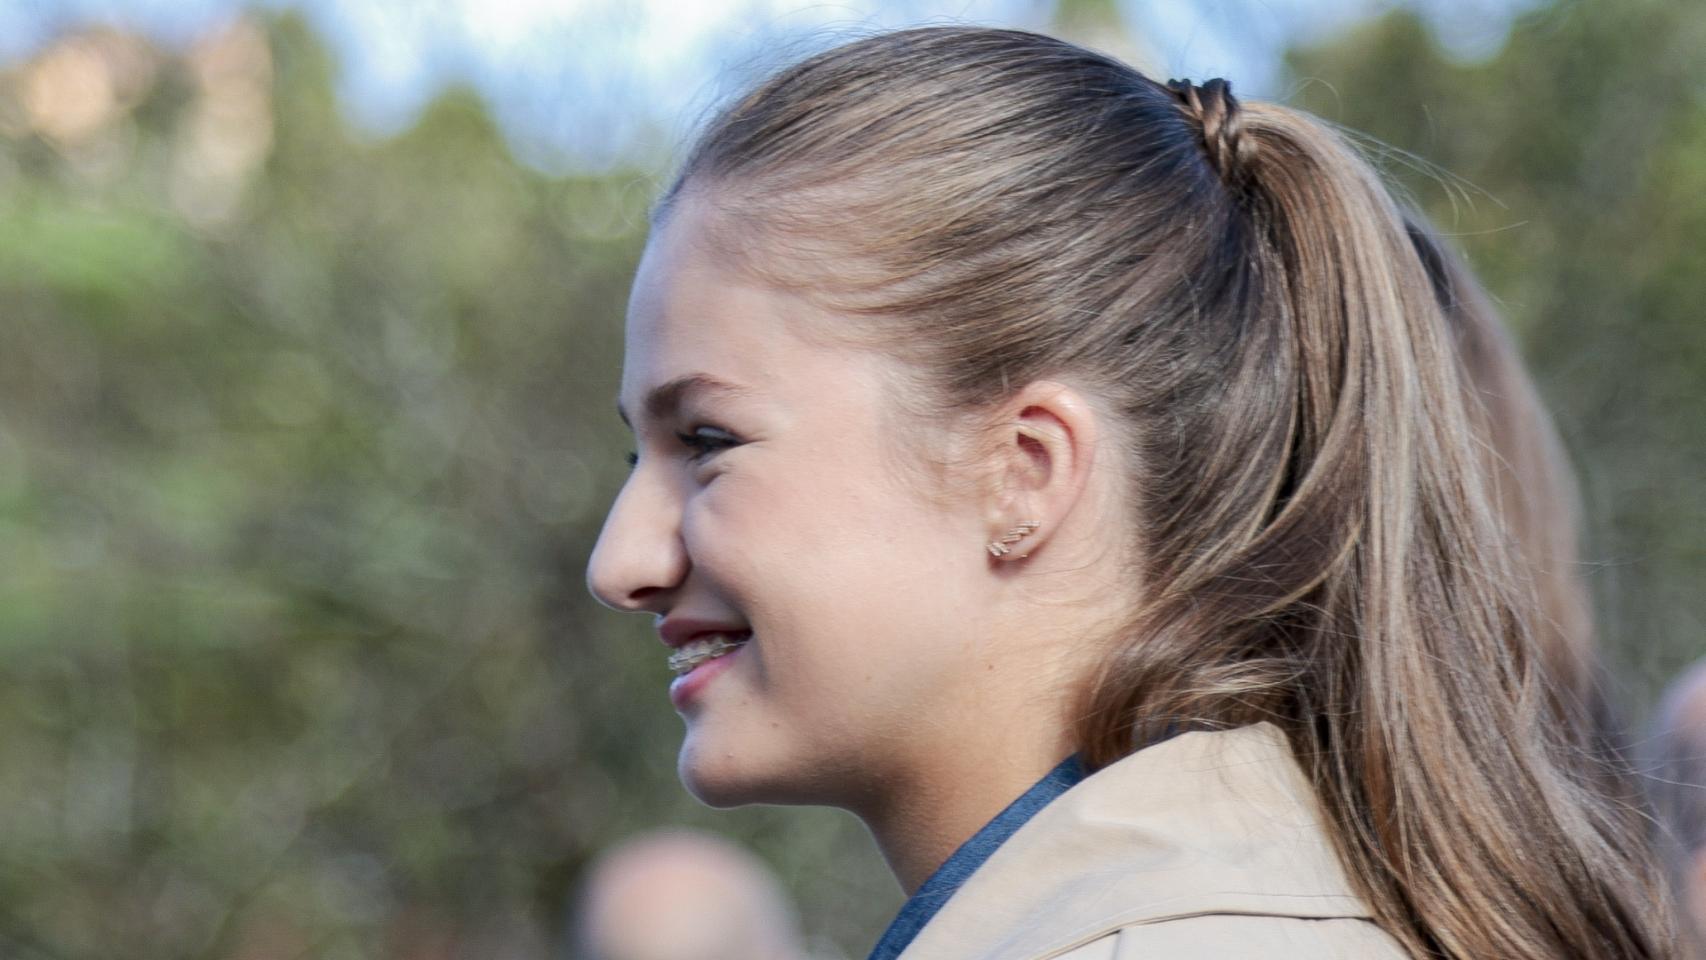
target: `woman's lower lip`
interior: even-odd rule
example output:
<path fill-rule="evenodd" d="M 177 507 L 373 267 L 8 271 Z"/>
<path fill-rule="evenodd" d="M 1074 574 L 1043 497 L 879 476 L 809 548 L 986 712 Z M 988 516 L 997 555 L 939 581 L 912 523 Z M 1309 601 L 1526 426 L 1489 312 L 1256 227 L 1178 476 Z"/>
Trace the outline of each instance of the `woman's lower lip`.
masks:
<path fill-rule="evenodd" d="M 689 672 L 675 678 L 671 683 L 669 689 L 670 700 L 678 711 L 683 709 L 718 675 L 729 668 L 736 659 L 743 655 L 746 648 L 746 643 L 727 653 L 702 663 Z"/>

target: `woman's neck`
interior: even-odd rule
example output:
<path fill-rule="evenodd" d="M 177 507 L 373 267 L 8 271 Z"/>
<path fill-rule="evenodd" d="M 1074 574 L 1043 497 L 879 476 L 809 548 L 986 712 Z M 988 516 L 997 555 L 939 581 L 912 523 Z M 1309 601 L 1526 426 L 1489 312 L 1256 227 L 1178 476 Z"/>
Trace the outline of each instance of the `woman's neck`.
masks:
<path fill-rule="evenodd" d="M 871 809 L 856 811 L 872 834 L 884 858 L 909 897 L 964 843 L 1074 751 L 1066 736 L 1036 738 L 1036 742 L 1021 745 L 995 739 L 990 750 L 963 750 L 955 755 L 936 758 L 925 767 L 900 778 Z"/>

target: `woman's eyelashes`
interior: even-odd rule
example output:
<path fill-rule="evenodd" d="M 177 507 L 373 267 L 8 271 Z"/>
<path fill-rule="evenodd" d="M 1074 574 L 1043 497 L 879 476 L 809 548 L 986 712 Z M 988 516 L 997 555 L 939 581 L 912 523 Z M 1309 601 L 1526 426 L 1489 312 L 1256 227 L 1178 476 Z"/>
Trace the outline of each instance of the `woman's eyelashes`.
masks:
<path fill-rule="evenodd" d="M 687 460 L 698 461 L 720 450 L 739 445 L 740 441 L 730 433 L 715 427 L 702 425 L 694 427 L 690 432 L 679 432 L 675 435 L 677 440 L 690 451 Z M 625 454 L 625 460 L 630 469 L 638 466 L 639 456 L 637 451 L 630 451 Z"/>
<path fill-rule="evenodd" d="M 717 451 L 738 445 L 739 441 L 728 432 L 714 426 L 695 426 L 691 431 L 675 435 L 683 445 L 693 451 L 688 459 L 694 461 L 702 459 Z"/>

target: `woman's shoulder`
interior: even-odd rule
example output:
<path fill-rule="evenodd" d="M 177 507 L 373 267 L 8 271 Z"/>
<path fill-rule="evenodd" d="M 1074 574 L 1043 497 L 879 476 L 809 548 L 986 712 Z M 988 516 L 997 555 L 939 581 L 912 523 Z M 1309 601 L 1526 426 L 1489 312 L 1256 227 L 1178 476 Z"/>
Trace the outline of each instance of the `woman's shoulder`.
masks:
<path fill-rule="evenodd" d="M 1042 960 L 1138 960 L 1164 956 L 1172 960 L 1224 960 L 1229 957 L 1251 960 L 1405 960 L 1408 956 L 1396 941 L 1369 919 L 1348 917 L 1314 918 L 1266 915 L 1208 914 L 1129 925 L 1081 946 Z"/>
<path fill-rule="evenodd" d="M 1402 957 L 1371 919 L 1371 913 L 1340 866 L 1308 783 L 1279 730 L 1267 723 L 1225 731 L 1182 733 L 1096 772 L 1047 805 L 990 856 L 911 943 L 904 960 L 978 957 L 993 960 L 1100 960 L 1131 957 Z"/>

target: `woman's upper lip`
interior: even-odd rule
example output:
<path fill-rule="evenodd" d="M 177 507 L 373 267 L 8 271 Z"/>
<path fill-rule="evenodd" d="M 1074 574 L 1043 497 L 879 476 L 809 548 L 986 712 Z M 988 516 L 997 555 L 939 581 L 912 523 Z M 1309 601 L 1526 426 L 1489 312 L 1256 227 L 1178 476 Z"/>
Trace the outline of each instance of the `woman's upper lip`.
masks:
<path fill-rule="evenodd" d="M 668 647 L 677 648 L 686 644 L 697 636 L 706 634 L 739 633 L 749 632 L 746 626 L 710 620 L 682 617 L 669 617 L 659 623 L 657 629 L 663 643 Z"/>

